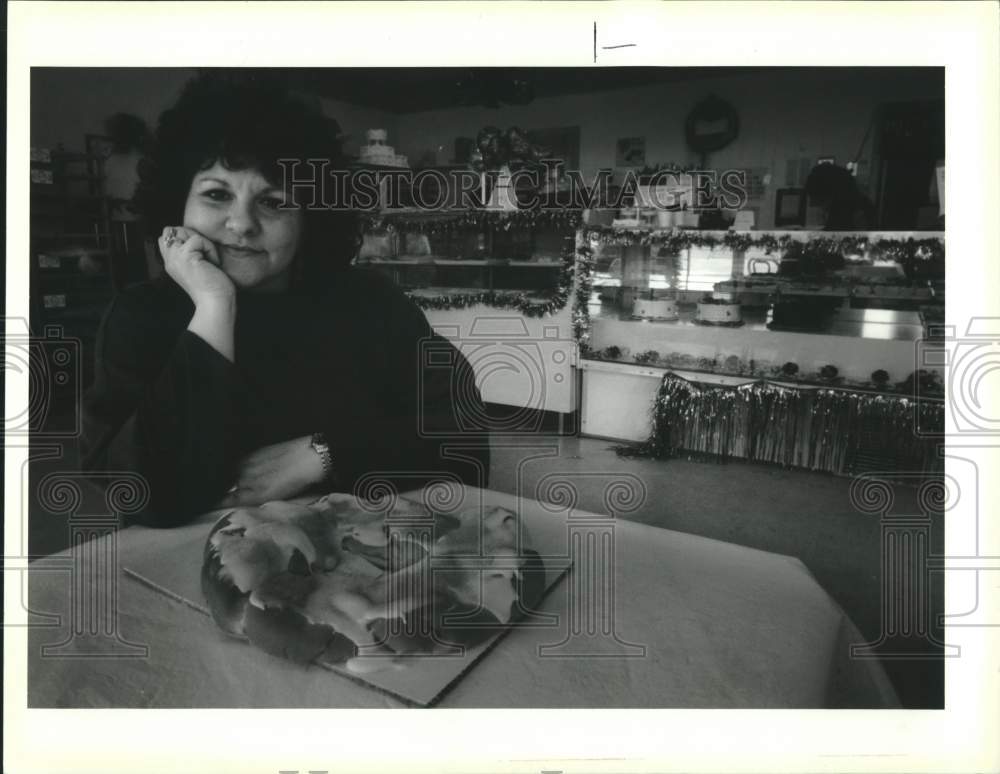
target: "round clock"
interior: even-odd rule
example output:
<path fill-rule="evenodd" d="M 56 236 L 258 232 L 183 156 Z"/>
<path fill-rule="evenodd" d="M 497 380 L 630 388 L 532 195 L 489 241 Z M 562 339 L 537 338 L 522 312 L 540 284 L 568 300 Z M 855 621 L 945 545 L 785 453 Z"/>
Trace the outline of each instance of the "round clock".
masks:
<path fill-rule="evenodd" d="M 719 150 L 725 147 L 735 139 L 739 131 L 739 120 L 737 112 L 731 104 L 712 94 L 695 105 L 687 117 L 685 125 L 685 135 L 688 146 L 697 153 L 705 154 Z"/>

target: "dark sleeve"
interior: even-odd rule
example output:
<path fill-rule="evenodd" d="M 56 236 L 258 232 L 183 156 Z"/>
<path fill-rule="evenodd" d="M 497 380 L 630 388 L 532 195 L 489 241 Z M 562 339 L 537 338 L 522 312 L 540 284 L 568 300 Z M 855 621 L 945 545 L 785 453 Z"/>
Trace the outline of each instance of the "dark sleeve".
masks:
<path fill-rule="evenodd" d="M 150 505 L 140 520 L 159 526 L 177 525 L 208 509 L 223 496 L 234 477 L 241 449 L 241 417 L 245 414 L 243 385 L 234 365 L 194 333 L 185 330 L 190 313 L 162 304 L 160 294 L 126 292 L 115 300 L 103 319 L 97 342 L 95 380 L 84 396 L 81 447 L 83 470 L 104 472 L 127 471 L 144 476 L 151 491 Z"/>
<path fill-rule="evenodd" d="M 364 372 L 381 410 L 380 418 L 332 428 L 328 433 L 339 488 L 353 490 L 367 475 L 396 481 L 401 491 L 419 486 L 441 473 L 452 473 L 469 486 L 488 486 L 490 457 L 489 436 L 483 421 L 485 408 L 471 367 L 466 358 L 447 340 L 433 332 L 422 311 L 388 280 L 372 279 L 363 292 L 371 302 L 365 306 L 373 313 L 362 315 L 355 330 L 366 354 Z"/>

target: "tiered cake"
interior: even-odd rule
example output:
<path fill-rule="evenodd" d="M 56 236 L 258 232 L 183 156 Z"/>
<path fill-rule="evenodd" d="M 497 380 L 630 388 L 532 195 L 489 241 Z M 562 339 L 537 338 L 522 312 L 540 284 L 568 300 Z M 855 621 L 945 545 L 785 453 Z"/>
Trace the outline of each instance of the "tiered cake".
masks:
<path fill-rule="evenodd" d="M 678 319 L 678 313 L 676 301 L 672 299 L 644 299 L 636 298 L 633 304 L 632 318 L 654 321 L 674 321 Z"/>
<path fill-rule="evenodd" d="M 360 150 L 359 160 L 364 163 L 385 166 L 409 168 L 407 156 L 396 153 L 394 148 L 386 144 L 387 138 L 387 132 L 383 129 L 371 129 L 366 132 L 366 145 L 362 146 Z"/>
<path fill-rule="evenodd" d="M 694 322 L 710 325 L 739 325 L 743 323 L 740 303 L 732 298 L 731 294 L 719 293 L 702 298 L 698 303 Z"/>

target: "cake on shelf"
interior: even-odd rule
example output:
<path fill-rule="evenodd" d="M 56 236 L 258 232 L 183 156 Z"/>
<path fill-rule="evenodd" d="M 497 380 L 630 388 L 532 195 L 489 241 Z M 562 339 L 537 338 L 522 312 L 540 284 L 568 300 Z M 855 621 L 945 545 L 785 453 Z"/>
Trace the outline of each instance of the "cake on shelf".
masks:
<path fill-rule="evenodd" d="M 675 321 L 679 318 L 676 301 L 672 299 L 661 298 L 657 299 L 648 299 L 636 298 L 633 304 L 632 318 L 651 321 Z"/>
<path fill-rule="evenodd" d="M 705 296 L 698 302 L 694 321 L 699 324 L 710 325 L 739 326 L 743 324 L 741 304 L 733 298 L 732 294 L 716 292 L 709 296 Z"/>
<path fill-rule="evenodd" d="M 385 506 L 335 492 L 310 503 L 275 502 L 229 511 L 213 525 L 204 548 L 201 585 L 213 618 L 224 631 L 270 653 L 298 662 L 339 666 L 360 673 L 420 664 L 403 656 L 438 653 L 479 644 L 501 632 L 539 601 L 545 589 L 545 568 L 515 512 L 496 506 L 477 505 L 439 513 L 420 503 L 397 497 Z"/>
<path fill-rule="evenodd" d="M 641 222 L 638 209 L 631 207 L 620 209 L 617 217 L 612 220 L 611 226 L 614 228 L 640 228 Z"/>
<path fill-rule="evenodd" d="M 360 148 L 359 161 L 363 163 L 376 165 L 405 168 L 409 167 L 407 156 L 396 153 L 392 146 L 387 145 L 387 132 L 383 129 L 371 129 L 366 132 L 366 144 Z"/>

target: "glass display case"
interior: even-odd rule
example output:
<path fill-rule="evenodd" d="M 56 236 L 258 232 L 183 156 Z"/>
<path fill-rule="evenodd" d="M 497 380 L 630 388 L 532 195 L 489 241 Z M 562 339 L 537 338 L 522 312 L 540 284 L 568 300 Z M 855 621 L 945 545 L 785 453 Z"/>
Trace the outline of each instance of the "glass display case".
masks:
<path fill-rule="evenodd" d="M 689 373 L 696 379 L 769 379 L 796 384 L 903 394 L 913 390 L 914 380 L 928 379 L 926 394 L 941 394 L 940 376 L 934 369 L 920 370 L 914 360 L 914 342 L 931 343 L 944 318 L 944 233 L 937 232 L 718 231 L 594 224 L 584 212 L 582 220 L 538 220 L 522 212 L 488 217 L 481 213 L 386 217 L 368 232 L 359 262 L 388 274 L 424 308 L 430 322 L 456 342 L 480 335 L 484 321 L 516 323 L 517 336 L 491 334 L 496 345 L 548 336 L 559 342 L 560 379 L 548 385 L 544 401 L 571 412 L 577 404 L 568 387 L 577 381 L 567 365 L 587 370 L 627 367 L 651 377 L 670 371 Z M 496 401 L 524 406 L 531 401 L 504 388 Z M 532 356 L 540 374 L 552 376 L 552 355 Z M 590 284 L 589 299 L 579 294 L 581 270 Z"/>
<path fill-rule="evenodd" d="M 941 232 L 719 231 L 616 227 L 585 225 L 582 237 L 593 255 L 593 287 L 589 307 L 593 331 L 587 358 L 755 377 L 794 376 L 797 381 L 883 388 L 871 375 L 883 369 L 898 383 L 914 372 L 913 341 L 932 339 L 944 317 L 944 238 Z"/>
<path fill-rule="evenodd" d="M 576 229 L 572 221 L 531 221 L 517 215 L 486 217 L 479 214 L 397 214 L 383 218 L 365 233 L 357 263 L 385 273 L 407 291 L 420 296 L 449 295 L 485 292 L 522 292 L 530 296 L 543 296 L 557 289 L 568 256 L 573 254 Z"/>
<path fill-rule="evenodd" d="M 942 339 L 945 297 L 943 232 L 711 231 L 586 224 L 579 237 L 591 256 L 593 287 L 589 302 L 590 336 L 580 362 L 582 374 L 581 429 L 585 435 L 645 443 L 652 437 L 651 406 L 671 412 L 663 385 L 690 385 L 707 407 L 691 409 L 669 428 L 684 438 L 685 450 L 764 460 L 755 450 L 742 449 L 737 441 L 748 428 L 766 428 L 791 443 L 781 463 L 838 473 L 908 464 L 896 447 L 910 436 L 897 434 L 933 417 L 940 427 L 944 392 Z M 743 427 L 728 410 L 717 411 L 719 396 L 759 408 L 775 395 L 792 396 L 807 408 Z M 850 451 L 831 461 L 799 452 L 833 448 Z M 916 469 L 931 470 L 941 462 L 926 454 Z M 829 417 L 842 424 L 833 436 L 825 434 Z"/>
<path fill-rule="evenodd" d="M 833 323 L 829 314 L 838 309 L 870 309 L 918 312 L 944 304 L 943 258 L 928 255 L 912 258 L 882 253 L 880 242 L 894 242 L 893 254 L 914 238 L 910 233 L 885 232 L 863 235 L 868 244 L 860 244 L 856 233 L 806 232 L 754 232 L 742 246 L 733 232 L 691 231 L 686 238 L 673 232 L 637 231 L 625 237 L 616 232 L 588 229 L 586 235 L 594 257 L 592 303 L 601 305 L 598 313 L 623 318 L 643 318 L 641 301 L 666 299 L 677 302 L 679 321 L 696 320 L 696 304 L 713 300 L 740 302 L 744 324 L 757 324 L 773 329 L 827 332 Z M 938 242 L 943 253 L 943 234 L 920 234 L 922 240 Z"/>

